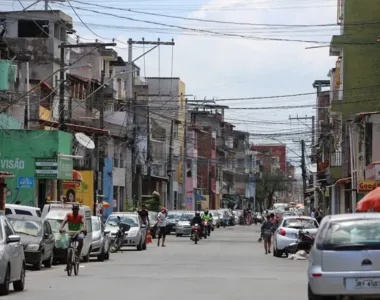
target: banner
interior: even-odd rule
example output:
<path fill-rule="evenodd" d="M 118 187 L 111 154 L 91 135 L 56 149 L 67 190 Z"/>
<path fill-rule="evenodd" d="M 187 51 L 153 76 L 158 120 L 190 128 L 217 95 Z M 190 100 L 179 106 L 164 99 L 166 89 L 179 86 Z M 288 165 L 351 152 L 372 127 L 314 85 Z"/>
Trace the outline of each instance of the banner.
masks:
<path fill-rule="evenodd" d="M 90 207 L 91 209 L 93 208 L 94 194 L 94 189 L 93 185 L 94 181 L 94 171 L 80 171 L 82 176 L 83 180 L 82 182 L 76 181 L 63 181 L 64 193 L 67 201 L 72 202 L 78 202 Z"/>

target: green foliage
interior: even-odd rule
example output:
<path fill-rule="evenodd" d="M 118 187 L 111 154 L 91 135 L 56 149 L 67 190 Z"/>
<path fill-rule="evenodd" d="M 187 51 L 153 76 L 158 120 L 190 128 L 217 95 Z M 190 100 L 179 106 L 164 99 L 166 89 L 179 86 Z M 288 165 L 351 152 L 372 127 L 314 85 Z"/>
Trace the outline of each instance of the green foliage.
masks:
<path fill-rule="evenodd" d="M 266 209 L 270 209 L 272 207 L 274 200 L 274 196 L 276 192 L 285 190 L 286 186 L 284 176 L 280 175 L 272 174 L 269 172 L 265 172 L 262 178 L 257 180 L 256 185 L 256 198 L 261 208 L 263 205 L 266 198 L 268 200 Z"/>
<path fill-rule="evenodd" d="M 159 194 L 160 193 L 154 192 L 152 194 L 152 198 L 148 199 L 143 203 L 147 205 L 149 211 L 159 212 L 161 208 L 162 204 L 161 203 L 161 198 Z"/>

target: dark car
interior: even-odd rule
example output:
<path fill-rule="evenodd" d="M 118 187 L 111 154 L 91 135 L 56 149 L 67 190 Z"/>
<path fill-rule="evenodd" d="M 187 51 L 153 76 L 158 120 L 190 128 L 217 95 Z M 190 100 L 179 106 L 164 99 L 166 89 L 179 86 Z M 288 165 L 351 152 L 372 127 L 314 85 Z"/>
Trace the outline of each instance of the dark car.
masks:
<path fill-rule="evenodd" d="M 156 238 L 157 228 L 157 218 L 158 214 L 157 212 L 149 211 L 149 222 L 150 230 L 152 237 L 152 238 Z"/>
<path fill-rule="evenodd" d="M 169 213 L 166 219 L 167 221 L 166 229 L 166 233 L 169 234 L 173 232 L 176 232 L 176 224 L 179 220 L 180 216 L 181 218 L 182 213 L 176 212 L 169 212 Z"/>
<path fill-rule="evenodd" d="M 42 221 L 40 217 L 26 216 L 21 216 L 14 215 L 10 216 L 7 216 L 17 234 L 21 237 L 21 241 L 24 248 L 25 259 L 27 264 L 33 265 L 33 269 L 40 270 L 43 264 L 46 268 L 51 268 L 53 261 L 53 253 L 55 242 L 55 238 L 49 223 L 46 221 Z"/>

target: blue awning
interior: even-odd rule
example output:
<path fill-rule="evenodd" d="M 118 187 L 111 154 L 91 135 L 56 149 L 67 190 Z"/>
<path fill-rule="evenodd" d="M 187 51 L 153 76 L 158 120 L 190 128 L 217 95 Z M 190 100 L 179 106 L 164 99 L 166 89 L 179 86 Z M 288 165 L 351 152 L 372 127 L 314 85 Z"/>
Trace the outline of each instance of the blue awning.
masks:
<path fill-rule="evenodd" d="M 204 201 L 207 199 L 205 197 L 196 192 L 194 193 L 195 195 L 195 200 L 198 201 Z"/>

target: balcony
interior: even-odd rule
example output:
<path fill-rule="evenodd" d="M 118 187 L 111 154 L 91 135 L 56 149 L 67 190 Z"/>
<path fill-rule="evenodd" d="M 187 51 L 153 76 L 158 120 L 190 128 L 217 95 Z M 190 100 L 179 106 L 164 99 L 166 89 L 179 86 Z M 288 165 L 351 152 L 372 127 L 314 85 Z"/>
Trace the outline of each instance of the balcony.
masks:
<path fill-rule="evenodd" d="M 151 154 L 154 162 L 162 162 L 166 161 L 167 157 L 166 152 L 166 143 L 164 142 L 159 141 L 151 139 Z"/>
<path fill-rule="evenodd" d="M 339 150 L 339 152 L 335 152 L 330 154 L 330 167 L 341 167 L 342 165 L 342 154 Z"/>

